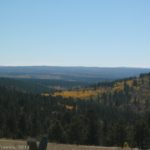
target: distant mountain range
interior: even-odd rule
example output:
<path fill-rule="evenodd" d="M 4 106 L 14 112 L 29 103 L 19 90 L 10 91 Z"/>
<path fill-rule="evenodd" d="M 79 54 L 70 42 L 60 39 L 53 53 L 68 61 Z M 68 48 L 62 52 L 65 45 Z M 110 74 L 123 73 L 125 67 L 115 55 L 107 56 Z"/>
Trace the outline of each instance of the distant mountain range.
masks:
<path fill-rule="evenodd" d="M 86 82 L 90 83 L 104 81 L 113 80 L 130 77 L 137 76 L 142 73 L 148 73 L 150 72 L 150 68 L 129 68 L 123 67 L 113 68 L 109 68 L 89 67 L 69 67 L 49 66 L 32 66 L 12 67 L 5 67 L 1 66 L 0 69 L 0 77 L 17 78 L 39 79 L 50 79 L 71 81 Z"/>

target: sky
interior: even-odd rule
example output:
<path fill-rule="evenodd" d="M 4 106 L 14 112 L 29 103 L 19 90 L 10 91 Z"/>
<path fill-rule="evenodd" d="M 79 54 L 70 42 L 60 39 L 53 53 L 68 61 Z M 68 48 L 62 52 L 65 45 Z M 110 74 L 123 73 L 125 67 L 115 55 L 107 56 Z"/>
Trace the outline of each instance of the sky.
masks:
<path fill-rule="evenodd" d="M 85 66 L 108 67 L 139 67 L 150 68 L 150 0 L 0 0 L 0 66 L 37 66 L 41 65 L 52 66 Z"/>

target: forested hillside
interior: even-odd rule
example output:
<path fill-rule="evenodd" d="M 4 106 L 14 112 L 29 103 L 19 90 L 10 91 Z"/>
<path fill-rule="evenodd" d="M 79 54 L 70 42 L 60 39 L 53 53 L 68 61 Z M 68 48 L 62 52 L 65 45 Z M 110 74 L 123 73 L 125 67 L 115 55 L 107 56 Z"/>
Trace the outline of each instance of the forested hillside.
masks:
<path fill-rule="evenodd" d="M 38 94 L 46 92 L 48 92 L 50 93 L 56 90 L 64 90 L 84 87 L 88 85 L 86 82 L 77 82 L 73 81 L 59 80 L 41 79 L 26 79 L 10 78 L 2 78 L 1 76 L 0 81 L 0 86 L 2 87 L 6 87 L 8 89 L 15 89 L 15 90 L 27 93 L 31 93 Z"/>
<path fill-rule="evenodd" d="M 126 141 L 131 147 L 148 146 L 150 142 L 150 74 L 142 74 L 139 78 L 135 78 L 117 81 L 110 83 L 100 83 L 90 87 L 93 91 L 99 89 L 105 89 L 104 92 L 98 94 L 84 99 L 84 101 L 79 98 L 72 97 L 50 96 L 41 96 L 41 94 L 32 94 L 20 92 L 12 88 L 0 87 L 0 138 L 14 138 L 25 139 L 30 136 L 38 138 L 46 134 L 51 142 L 92 145 L 111 146 L 122 146 Z"/>
<path fill-rule="evenodd" d="M 56 92 L 54 92 L 53 96 L 63 96 L 61 97 L 67 98 L 71 97 L 75 99 L 78 98 L 84 100 L 92 98 L 101 102 L 103 101 L 107 106 L 107 102 L 108 104 L 109 105 L 119 106 L 124 105 L 124 103 L 134 106 L 136 105 L 135 109 L 139 109 L 137 110 L 144 109 L 149 109 L 150 105 L 150 100 L 149 102 L 150 94 L 150 74 L 141 74 L 140 77 L 136 77 L 124 79 L 116 81 L 110 82 L 103 82 L 90 86 L 86 88 L 82 88 L 77 90 L 64 90 Z"/>

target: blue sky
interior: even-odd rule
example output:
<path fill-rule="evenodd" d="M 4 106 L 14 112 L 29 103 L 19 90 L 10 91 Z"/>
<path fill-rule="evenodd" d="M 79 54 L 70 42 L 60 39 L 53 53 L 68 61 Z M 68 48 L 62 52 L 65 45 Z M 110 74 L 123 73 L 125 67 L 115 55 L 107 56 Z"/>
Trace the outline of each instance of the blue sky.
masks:
<path fill-rule="evenodd" d="M 26 65 L 39 65 L 62 66 L 88 66 L 111 67 L 125 66 L 130 67 L 150 67 L 150 0 L 1 0 L 0 3 L 0 65 L 13 65 L 17 66 Z"/>

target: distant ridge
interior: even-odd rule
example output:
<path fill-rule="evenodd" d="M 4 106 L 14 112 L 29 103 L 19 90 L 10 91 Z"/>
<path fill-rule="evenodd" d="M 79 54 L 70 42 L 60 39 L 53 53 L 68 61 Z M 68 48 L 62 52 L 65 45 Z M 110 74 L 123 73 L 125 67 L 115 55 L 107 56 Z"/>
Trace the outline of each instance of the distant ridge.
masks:
<path fill-rule="evenodd" d="M 22 78 L 41 79 L 49 79 L 66 80 L 75 81 L 90 82 L 90 83 L 108 80 L 113 80 L 130 77 L 137 76 L 138 76 L 142 73 L 146 73 L 150 72 L 150 68 L 141 68 L 117 67 L 94 67 L 74 66 L 67 66 L 69 67 L 61 66 L 0 66 L 0 77 L 17 78 Z"/>

